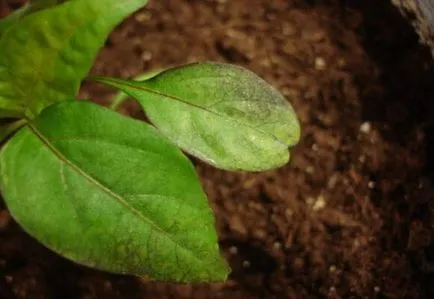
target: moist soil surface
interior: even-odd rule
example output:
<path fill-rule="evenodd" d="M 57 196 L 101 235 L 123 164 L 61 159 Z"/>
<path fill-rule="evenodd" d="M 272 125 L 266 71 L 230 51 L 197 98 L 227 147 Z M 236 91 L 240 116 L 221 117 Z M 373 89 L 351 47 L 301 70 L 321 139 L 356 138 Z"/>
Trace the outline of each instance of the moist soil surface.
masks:
<path fill-rule="evenodd" d="M 125 77 L 130 77 L 146 71 L 195 61 L 212 60 L 237 64 L 252 70 L 281 91 L 294 106 L 302 125 L 302 140 L 292 151 L 292 161 L 282 168 L 264 173 L 231 173 L 213 168 L 199 161 L 194 161 L 215 214 L 222 253 L 233 270 L 227 282 L 186 285 L 144 281 L 133 277 L 108 274 L 77 265 L 54 254 L 24 232 L 9 215 L 4 203 L 0 201 L 0 298 L 280 298 L 434 298 L 434 124 L 431 120 L 434 96 L 434 66 L 430 51 L 419 45 L 417 35 L 389 1 L 307 1 L 258 1 L 154 0 L 144 9 L 122 23 L 110 37 L 94 65 L 92 73 Z M 96 85 L 84 84 L 81 95 L 106 105 L 114 91 Z M 121 112 L 144 120 L 144 113 L 132 102 L 121 107 Z M 0 5 L 3 17 L 23 1 L 2 1 Z"/>

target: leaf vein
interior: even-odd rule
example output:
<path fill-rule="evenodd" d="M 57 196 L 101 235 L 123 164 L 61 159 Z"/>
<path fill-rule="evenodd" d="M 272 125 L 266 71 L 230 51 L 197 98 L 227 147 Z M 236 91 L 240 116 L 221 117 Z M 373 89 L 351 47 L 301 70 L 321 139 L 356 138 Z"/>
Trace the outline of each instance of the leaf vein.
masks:
<path fill-rule="evenodd" d="M 109 189 L 97 180 L 83 171 L 76 165 L 71 161 L 66 158 L 58 149 L 53 146 L 49 139 L 47 139 L 33 124 L 28 124 L 28 127 L 33 134 L 45 145 L 46 145 L 60 161 L 68 165 L 73 170 L 78 173 L 111 197 L 118 203 L 124 207 L 129 211 L 140 219 L 149 224 L 153 229 L 150 230 L 150 232 L 155 232 L 157 231 L 166 237 L 170 241 L 174 244 L 180 244 L 176 241 L 165 231 L 156 225 L 153 221 L 146 217 L 134 208 L 128 205 L 120 196 Z M 199 258 L 183 245 L 182 247 L 183 251 L 187 254 L 191 256 L 199 262 L 201 263 L 205 262 Z"/>

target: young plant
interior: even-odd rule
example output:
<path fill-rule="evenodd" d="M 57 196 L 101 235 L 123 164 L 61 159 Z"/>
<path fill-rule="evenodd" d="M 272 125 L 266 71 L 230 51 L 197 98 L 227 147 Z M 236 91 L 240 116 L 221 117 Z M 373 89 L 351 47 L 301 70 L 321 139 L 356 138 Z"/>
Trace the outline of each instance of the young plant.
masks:
<path fill-rule="evenodd" d="M 81 83 L 88 73 L 95 57 L 111 30 L 126 17 L 146 4 L 147 0 L 72 0 L 68 1 L 36 1 L 0 22 L 0 115 L 2 119 L 1 136 L 5 143 L 0 153 L 0 188 L 11 215 L 30 234 L 50 249 L 75 262 L 107 271 L 178 282 L 193 282 L 226 279 L 229 269 L 219 252 L 212 213 L 192 164 L 181 151 L 182 150 L 219 168 L 230 170 L 263 171 L 284 165 L 289 159 L 288 147 L 295 145 L 299 138 L 299 124 L 292 108 L 280 93 L 248 70 L 235 66 L 212 62 L 197 63 L 166 70 L 141 81 L 99 77 L 91 78 L 120 90 L 139 102 L 153 125 L 129 118 L 88 101 L 79 101 L 75 99 Z"/>

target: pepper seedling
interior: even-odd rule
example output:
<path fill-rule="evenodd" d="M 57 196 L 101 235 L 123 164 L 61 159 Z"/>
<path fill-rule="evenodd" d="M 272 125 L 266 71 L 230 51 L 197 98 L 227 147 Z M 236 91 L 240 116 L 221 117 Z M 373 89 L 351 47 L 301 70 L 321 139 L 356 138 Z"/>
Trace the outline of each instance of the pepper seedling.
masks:
<path fill-rule="evenodd" d="M 130 80 L 98 76 L 91 79 L 115 88 L 139 102 L 150 120 L 150 124 L 124 116 L 112 110 L 88 101 L 76 100 L 80 85 L 89 72 L 96 55 L 111 31 L 126 17 L 147 4 L 147 0 L 72 0 L 68 1 L 36 1 L 0 21 L 0 99 L 1 137 L 4 143 L 0 153 L 0 189 L 10 213 L 26 232 L 57 253 L 80 264 L 111 272 L 176 282 L 196 282 L 226 279 L 230 269 L 220 254 L 213 216 L 195 170 L 183 151 L 221 169 L 241 171 L 262 171 L 282 166 L 289 161 L 289 149 L 298 142 L 300 130 L 298 120 L 291 106 L 279 92 L 253 73 L 238 66 L 209 62 L 196 63 L 169 69 L 142 80 Z"/>

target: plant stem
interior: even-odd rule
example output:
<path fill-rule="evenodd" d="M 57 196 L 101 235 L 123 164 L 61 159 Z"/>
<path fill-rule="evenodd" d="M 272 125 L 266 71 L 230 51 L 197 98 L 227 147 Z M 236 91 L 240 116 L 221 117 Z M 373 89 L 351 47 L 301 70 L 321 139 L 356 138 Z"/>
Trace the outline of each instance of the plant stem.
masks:
<path fill-rule="evenodd" d="M 117 110 L 120 105 L 126 100 L 127 100 L 129 96 L 123 92 L 119 91 L 113 98 L 109 107 L 112 110 Z M 163 70 L 159 69 L 157 70 L 152 70 L 148 72 L 138 75 L 139 76 L 133 78 L 133 80 L 140 81 L 144 81 L 150 79 L 155 76 Z"/>
<path fill-rule="evenodd" d="M 0 142 L 3 142 L 8 136 L 22 127 L 26 124 L 28 120 L 26 119 L 19 119 L 9 124 L 1 126 L 0 129 Z"/>

